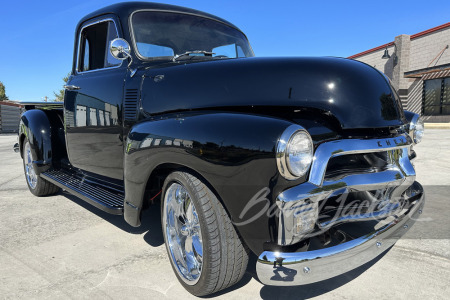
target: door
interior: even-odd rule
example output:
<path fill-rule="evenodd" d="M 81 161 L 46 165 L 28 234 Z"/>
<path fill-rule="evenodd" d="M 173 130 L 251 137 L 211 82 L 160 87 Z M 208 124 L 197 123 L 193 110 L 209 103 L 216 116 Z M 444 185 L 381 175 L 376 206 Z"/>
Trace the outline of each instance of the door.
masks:
<path fill-rule="evenodd" d="M 119 36 L 117 22 L 111 17 L 104 17 L 84 25 L 79 31 L 77 56 L 75 62 L 74 71 L 67 84 L 64 102 L 65 113 L 66 139 L 69 159 L 72 165 L 80 169 L 97 174 L 117 179 L 123 179 L 123 145 L 121 111 L 124 83 L 127 69 L 126 62 L 114 59 L 109 52 L 109 45 L 111 41 Z"/>

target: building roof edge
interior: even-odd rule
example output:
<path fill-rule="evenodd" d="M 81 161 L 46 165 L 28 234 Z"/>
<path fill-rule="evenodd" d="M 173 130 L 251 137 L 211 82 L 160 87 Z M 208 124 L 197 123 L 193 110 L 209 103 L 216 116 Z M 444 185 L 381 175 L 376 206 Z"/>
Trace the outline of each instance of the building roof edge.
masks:
<path fill-rule="evenodd" d="M 445 28 L 450 27 L 450 22 L 434 27 L 430 29 L 420 32 L 410 36 L 411 41 L 412 40 L 423 36 Z M 363 56 L 382 49 L 386 47 L 393 46 L 394 42 L 390 42 L 380 46 L 361 52 L 348 57 L 346 58 L 352 59 Z"/>

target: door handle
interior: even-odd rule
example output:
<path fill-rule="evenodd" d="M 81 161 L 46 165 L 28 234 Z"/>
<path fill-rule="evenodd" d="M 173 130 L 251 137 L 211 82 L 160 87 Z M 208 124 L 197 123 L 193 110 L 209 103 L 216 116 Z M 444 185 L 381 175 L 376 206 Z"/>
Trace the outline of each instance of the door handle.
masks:
<path fill-rule="evenodd" d="M 71 85 L 64 85 L 64 89 L 71 90 L 79 90 L 80 88 L 79 86 Z"/>

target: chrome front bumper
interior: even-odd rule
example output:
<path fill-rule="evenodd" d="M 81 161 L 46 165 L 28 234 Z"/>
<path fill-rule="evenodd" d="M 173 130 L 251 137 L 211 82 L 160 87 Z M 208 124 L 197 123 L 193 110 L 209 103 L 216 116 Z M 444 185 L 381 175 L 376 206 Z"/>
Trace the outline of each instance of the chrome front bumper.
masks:
<path fill-rule="evenodd" d="M 259 280 L 266 285 L 286 286 L 297 285 L 304 285 L 328 279 L 343 274 L 364 264 L 375 258 L 393 245 L 401 236 L 405 234 L 422 212 L 425 199 L 422 187 L 416 181 L 414 185 L 419 187 L 414 195 L 409 199 L 414 199 L 410 205 L 403 214 L 393 217 L 379 228 L 368 234 L 356 239 L 331 247 L 318 250 L 292 253 L 283 253 L 267 251 L 263 252 L 258 258 L 256 269 Z"/>
<path fill-rule="evenodd" d="M 301 252 L 285 252 L 265 251 L 259 256 L 256 268 L 259 279 L 266 285 L 301 285 L 321 281 L 347 272 L 373 259 L 390 247 L 408 230 L 422 210 L 424 203 L 423 187 L 415 181 L 416 173 L 411 163 L 413 142 L 408 134 L 402 134 L 394 138 L 378 139 L 345 139 L 323 143 L 316 149 L 307 182 L 283 191 L 276 200 L 279 211 L 278 244 L 282 250 L 284 246 L 294 245 L 305 239 L 314 235 L 310 225 L 314 219 L 320 220 L 316 213 L 320 211 L 318 204 L 328 199 L 352 193 L 366 193 L 376 190 L 387 191 L 382 201 L 388 201 L 391 205 L 386 207 L 394 207 L 400 203 L 407 204 L 398 211 L 388 209 L 339 217 L 326 222 L 317 222 L 317 226 L 324 232 L 340 223 L 384 219 L 368 229 L 365 235 L 331 247 Z M 361 173 L 350 173 L 336 177 L 325 177 L 330 160 L 334 157 L 352 154 L 364 154 L 376 152 L 386 152 L 386 167 Z M 353 225 L 359 227 L 359 223 Z"/>
<path fill-rule="evenodd" d="M 323 143 L 316 149 L 308 180 L 304 183 L 286 190 L 277 196 L 276 203 L 279 209 L 278 244 L 283 246 L 290 245 L 300 242 L 308 232 L 300 231 L 295 220 L 301 215 L 302 211 L 313 211 L 318 209 L 319 201 L 353 192 L 363 192 L 381 189 L 390 189 L 388 199 L 397 200 L 402 197 L 406 189 L 414 183 L 416 175 L 410 160 L 411 147 L 413 143 L 409 135 L 403 134 L 394 138 L 378 139 L 345 139 Z M 350 174 L 338 179 L 328 180 L 325 177 L 329 161 L 334 157 L 352 154 L 366 154 L 375 152 L 386 152 L 388 167 L 382 171 Z"/>

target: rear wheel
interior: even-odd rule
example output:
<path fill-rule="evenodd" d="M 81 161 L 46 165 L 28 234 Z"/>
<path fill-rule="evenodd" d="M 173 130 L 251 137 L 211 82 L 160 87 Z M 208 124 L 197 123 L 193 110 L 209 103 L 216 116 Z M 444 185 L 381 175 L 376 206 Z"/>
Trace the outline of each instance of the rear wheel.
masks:
<path fill-rule="evenodd" d="M 45 196 L 54 194 L 59 191 L 59 187 L 45 180 L 36 174 L 33 164 L 34 159 L 31 151 L 31 147 L 29 142 L 25 137 L 23 148 L 23 162 L 25 175 L 28 187 L 31 192 L 36 196 Z"/>
<path fill-rule="evenodd" d="M 191 293 L 197 296 L 204 296 L 226 288 L 238 282 L 244 274 L 248 263 L 248 251 L 235 230 L 225 210 L 212 191 L 199 179 L 189 173 L 176 171 L 169 175 L 165 181 L 163 189 L 162 218 L 162 227 L 167 251 L 174 271 L 181 284 Z"/>

